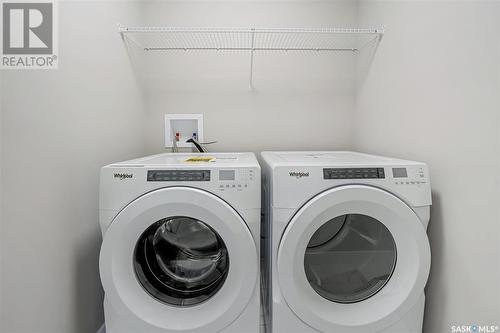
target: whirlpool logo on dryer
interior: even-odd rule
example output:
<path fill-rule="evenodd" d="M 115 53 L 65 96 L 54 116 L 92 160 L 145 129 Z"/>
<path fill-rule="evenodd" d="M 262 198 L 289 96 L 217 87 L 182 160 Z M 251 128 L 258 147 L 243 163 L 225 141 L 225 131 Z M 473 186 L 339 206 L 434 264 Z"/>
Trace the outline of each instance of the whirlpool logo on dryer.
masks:
<path fill-rule="evenodd" d="M 114 173 L 114 178 L 118 178 L 120 180 L 124 180 L 129 178 L 133 178 L 133 174 L 123 173 Z"/>
<path fill-rule="evenodd" d="M 289 174 L 290 177 L 294 177 L 298 179 L 305 177 L 309 177 L 310 174 L 309 171 L 305 172 L 306 171 L 293 171 L 289 172 Z"/>

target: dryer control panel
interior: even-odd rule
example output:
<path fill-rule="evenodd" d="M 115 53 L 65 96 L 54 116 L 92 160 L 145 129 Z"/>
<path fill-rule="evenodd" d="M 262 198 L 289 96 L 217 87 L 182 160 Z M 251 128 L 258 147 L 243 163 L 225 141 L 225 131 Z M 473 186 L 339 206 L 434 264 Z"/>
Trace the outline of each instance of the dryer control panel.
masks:
<path fill-rule="evenodd" d="M 405 167 L 395 166 L 393 167 L 376 167 L 332 168 L 323 168 L 322 171 L 324 180 L 343 180 L 347 181 L 349 180 L 353 181 L 372 180 L 386 180 L 393 183 L 395 185 L 419 185 L 424 184 L 428 181 L 425 168 L 420 166 L 409 166 Z"/>
<path fill-rule="evenodd" d="M 378 168 L 323 168 L 323 178 L 326 179 L 372 179 L 385 178 L 384 168 Z"/>
<path fill-rule="evenodd" d="M 428 181 L 428 176 L 427 178 L 425 167 L 414 166 L 412 167 L 392 167 L 391 169 L 392 179 L 395 185 L 417 185 L 426 184 Z"/>

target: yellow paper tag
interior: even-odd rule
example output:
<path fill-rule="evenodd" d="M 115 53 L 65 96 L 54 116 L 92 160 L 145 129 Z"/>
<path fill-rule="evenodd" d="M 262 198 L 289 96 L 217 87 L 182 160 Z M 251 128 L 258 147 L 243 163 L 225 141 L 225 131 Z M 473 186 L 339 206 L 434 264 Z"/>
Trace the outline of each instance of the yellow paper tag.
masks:
<path fill-rule="evenodd" d="M 197 157 L 191 157 L 185 160 L 184 162 L 187 163 L 207 163 L 212 161 L 216 159 L 213 157 L 201 157 L 195 156 Z"/>

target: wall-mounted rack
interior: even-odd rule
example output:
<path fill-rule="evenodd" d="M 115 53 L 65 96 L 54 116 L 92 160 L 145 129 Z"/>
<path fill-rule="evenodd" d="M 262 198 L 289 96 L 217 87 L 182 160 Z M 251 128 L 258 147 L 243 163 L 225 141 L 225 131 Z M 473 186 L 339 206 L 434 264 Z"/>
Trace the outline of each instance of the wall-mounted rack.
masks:
<path fill-rule="evenodd" d="M 119 31 L 124 41 L 129 43 L 146 52 L 165 51 L 246 51 L 250 52 L 250 87 L 253 88 L 253 66 L 254 54 L 259 51 L 308 52 L 347 52 L 356 53 L 368 45 L 379 42 L 384 34 L 384 29 L 325 28 L 319 29 L 295 28 L 209 28 L 187 27 L 120 27 Z"/>

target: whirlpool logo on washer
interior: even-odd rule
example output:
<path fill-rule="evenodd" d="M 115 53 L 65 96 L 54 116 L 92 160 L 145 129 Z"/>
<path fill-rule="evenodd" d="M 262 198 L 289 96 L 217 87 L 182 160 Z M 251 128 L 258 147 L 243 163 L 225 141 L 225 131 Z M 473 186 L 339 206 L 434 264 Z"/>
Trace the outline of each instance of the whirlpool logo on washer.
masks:
<path fill-rule="evenodd" d="M 309 171 L 305 172 L 306 171 L 293 171 L 289 172 L 289 174 L 290 177 L 294 177 L 298 179 L 305 177 L 309 177 L 310 174 Z"/>
<path fill-rule="evenodd" d="M 133 174 L 123 173 L 114 173 L 114 178 L 118 178 L 120 180 L 130 179 L 133 178 Z"/>

